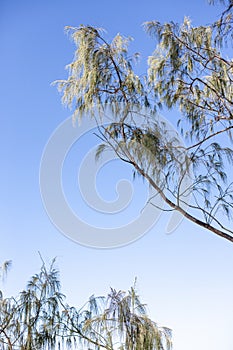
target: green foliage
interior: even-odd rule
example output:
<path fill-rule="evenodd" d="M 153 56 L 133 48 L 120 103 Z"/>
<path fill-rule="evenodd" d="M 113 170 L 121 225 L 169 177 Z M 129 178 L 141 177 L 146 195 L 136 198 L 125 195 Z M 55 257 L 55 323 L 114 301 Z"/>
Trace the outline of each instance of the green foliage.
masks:
<path fill-rule="evenodd" d="M 73 62 L 68 65 L 69 75 L 67 80 L 57 81 L 58 87 L 63 94 L 63 102 L 73 109 L 75 119 L 90 115 L 95 117 L 99 127 L 100 137 L 104 142 L 97 152 L 97 159 L 107 146 L 113 149 L 120 159 L 131 164 L 136 172 L 146 179 L 162 198 L 169 208 L 178 211 L 193 222 L 233 242 L 233 232 L 229 225 L 233 212 L 233 187 L 231 175 L 228 170 L 233 162 L 232 140 L 233 118 L 233 60 L 227 56 L 227 47 L 222 45 L 231 43 L 232 35 L 232 1 L 220 1 L 225 7 L 218 21 L 210 25 L 193 27 L 190 19 L 186 17 L 181 25 L 173 22 L 162 24 L 157 21 L 151 21 L 144 24 L 145 31 L 155 40 L 155 50 L 148 60 L 148 72 L 141 78 L 135 74 L 134 61 L 128 52 L 129 39 L 118 34 L 109 44 L 105 38 L 103 30 L 83 25 L 77 28 L 67 28 L 77 48 Z M 171 131 L 168 124 L 163 121 L 157 112 L 162 109 L 166 112 L 169 108 L 174 111 L 174 121 L 177 125 L 177 134 Z M 100 125 L 104 114 L 111 115 L 112 119 L 107 127 Z M 181 145 L 179 133 L 183 136 L 187 146 Z M 187 179 L 192 175 L 192 184 L 187 187 Z M 192 201 L 187 200 L 192 192 Z"/>
<path fill-rule="evenodd" d="M 143 86 L 138 76 L 133 73 L 132 66 L 133 58 L 137 58 L 137 55 L 131 58 L 127 58 L 128 49 L 128 45 L 131 39 L 123 37 L 119 34 L 114 38 L 110 44 L 101 36 L 103 30 L 94 28 L 89 26 L 81 26 L 78 28 L 70 27 L 66 27 L 66 31 L 70 33 L 73 40 L 77 47 L 74 61 L 66 67 L 69 72 L 69 76 L 68 80 L 56 81 L 59 89 L 64 92 L 63 97 L 63 102 L 73 109 L 74 106 L 74 117 L 82 117 L 83 113 L 92 113 L 98 109 L 99 111 L 103 110 L 106 104 L 110 105 L 115 113 L 119 113 L 120 108 L 119 104 L 129 107 L 141 103 L 141 95 L 143 95 Z"/>
<path fill-rule="evenodd" d="M 105 297 L 99 297 L 91 296 L 85 305 L 80 309 L 65 304 L 65 296 L 61 293 L 58 272 L 54 265 L 55 260 L 48 269 L 43 265 L 39 273 L 34 275 L 29 281 L 26 289 L 16 298 L 1 299 L 0 304 L 0 349 L 5 350 L 13 350 L 52 349 L 56 348 L 63 349 L 75 348 L 82 349 L 101 349 L 114 350 L 118 349 L 137 350 L 160 350 L 171 349 L 171 330 L 165 327 L 160 327 L 148 317 L 145 305 L 141 303 L 134 285 L 128 292 L 118 291 L 111 289 L 109 294 Z"/>
<path fill-rule="evenodd" d="M 231 61 L 223 58 L 219 50 L 213 46 L 213 31 L 210 26 L 193 28 L 190 23 L 189 19 L 185 18 L 184 22 L 181 26 L 171 23 L 163 25 L 157 22 L 149 22 L 145 24 L 147 31 L 153 36 L 155 36 L 159 43 L 153 55 L 149 59 L 149 66 L 148 77 L 150 85 L 153 88 L 155 96 L 169 108 L 179 107 L 185 119 L 189 121 L 190 125 L 189 134 L 199 140 L 204 139 L 209 132 L 213 133 L 219 129 L 219 125 L 218 121 L 221 120 L 225 128 L 231 125 L 233 117 L 232 114 L 233 97 L 232 78 L 233 69 Z"/>
<path fill-rule="evenodd" d="M 11 260 L 8 260 L 4 262 L 0 267 L 0 279 L 3 283 L 5 279 L 10 268 L 11 268 L 12 262 Z M 0 302 L 3 297 L 3 294 L 1 290 L 0 291 Z"/>
<path fill-rule="evenodd" d="M 12 261 L 10 260 L 8 260 L 4 262 L 0 267 L 0 277 L 3 281 L 4 280 L 12 264 Z"/>

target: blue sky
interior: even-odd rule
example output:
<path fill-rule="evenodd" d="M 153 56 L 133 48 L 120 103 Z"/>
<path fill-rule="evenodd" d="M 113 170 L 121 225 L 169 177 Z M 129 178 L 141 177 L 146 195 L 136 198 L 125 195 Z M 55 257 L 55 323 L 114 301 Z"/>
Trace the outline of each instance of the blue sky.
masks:
<path fill-rule="evenodd" d="M 65 65 L 72 60 L 74 47 L 64 32 L 64 26 L 69 25 L 89 24 L 105 28 L 109 39 L 118 32 L 135 37 L 131 48 L 142 53 L 140 69 L 146 71 L 146 58 L 153 51 L 154 43 L 143 31 L 141 24 L 145 21 L 155 19 L 162 21 L 181 21 L 184 15 L 189 15 L 195 24 L 208 23 L 220 12 L 219 8 L 209 7 L 204 0 L 189 1 L 180 0 L 148 1 L 140 2 L 120 0 L 116 2 L 101 0 L 97 2 L 89 0 L 83 1 L 67 0 L 33 1 L 2 0 L 0 4 L 0 30 L 1 52 L 0 60 L 1 80 L 0 88 L 1 144 L 1 231 L 0 260 L 13 259 L 13 266 L 3 290 L 8 294 L 14 294 L 24 287 L 28 278 L 37 271 L 40 265 L 39 250 L 47 263 L 56 255 L 64 292 L 70 303 L 79 306 L 93 293 L 97 295 L 106 293 L 110 286 L 124 290 L 130 287 L 137 275 L 139 293 L 148 305 L 151 317 L 159 323 L 173 329 L 175 350 L 217 349 L 232 350 L 233 346 L 232 332 L 233 316 L 233 304 L 231 296 L 233 291 L 233 252 L 231 244 L 196 226 L 184 221 L 172 235 L 166 235 L 165 230 L 169 217 L 164 213 L 151 230 L 139 240 L 122 248 L 105 250 L 87 248 L 73 242 L 64 236 L 53 226 L 46 213 L 42 203 L 39 185 L 39 171 L 42 152 L 51 134 L 60 123 L 70 116 L 70 112 L 61 105 L 60 97 L 55 88 L 50 85 L 55 79 L 66 78 Z M 77 169 L 80 159 L 74 147 L 69 155 L 64 170 L 64 189 L 71 205 L 75 208 L 79 200 L 79 191 L 75 192 Z M 113 177 L 112 168 L 107 168 L 102 180 L 98 177 L 97 188 L 107 201 L 114 198 L 115 193 L 113 189 L 118 175 L 131 179 L 131 171 L 120 163 L 115 163 Z M 109 222 L 109 215 L 98 217 L 97 213 L 91 213 L 89 208 L 82 207 L 82 215 L 93 225 Z M 145 198 L 144 187 L 137 181 L 135 187 L 136 198 L 130 212 L 140 210 L 140 198 Z M 82 150 L 87 150 L 91 143 L 91 136 L 83 141 Z M 123 223 L 127 216 L 118 219 Z"/>

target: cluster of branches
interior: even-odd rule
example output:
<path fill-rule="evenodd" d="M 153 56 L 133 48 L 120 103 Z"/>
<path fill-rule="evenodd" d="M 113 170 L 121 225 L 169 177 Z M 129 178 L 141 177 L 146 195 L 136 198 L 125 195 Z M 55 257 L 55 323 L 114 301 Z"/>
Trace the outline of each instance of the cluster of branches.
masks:
<path fill-rule="evenodd" d="M 43 263 L 39 273 L 34 275 L 29 281 L 26 289 L 21 292 L 17 298 L 0 298 L 0 350 L 7 350 L 64 349 L 76 348 L 80 349 L 133 350 L 160 350 L 171 349 L 171 330 L 165 327 L 160 327 L 148 317 L 145 305 L 141 303 L 134 285 L 128 292 L 118 291 L 111 289 L 109 294 L 105 297 L 99 297 L 91 296 L 87 302 L 82 308 L 70 307 L 65 301 L 65 296 L 61 293 L 58 272 L 53 262 L 48 270 Z"/>
<path fill-rule="evenodd" d="M 133 66 L 139 54 L 129 55 L 128 45 L 131 39 L 118 34 L 110 43 L 105 39 L 103 30 L 88 26 L 66 27 L 77 47 L 73 62 L 67 66 L 69 73 L 68 79 L 55 82 L 63 93 L 63 102 L 74 110 L 74 119 L 90 116 L 96 118 L 103 144 L 96 153 L 101 154 L 106 146 L 111 147 L 120 159 L 131 164 L 136 172 L 145 178 L 167 205 L 166 210 L 177 211 L 194 223 L 228 240 L 233 242 L 233 231 L 230 224 L 233 212 L 233 183 L 230 171 L 233 161 L 232 141 L 233 117 L 233 61 L 227 55 L 227 44 L 231 45 L 232 35 L 232 14 L 233 2 L 229 1 L 221 1 L 225 7 L 220 18 L 212 25 L 193 27 L 189 18 L 185 18 L 181 25 L 172 22 L 163 24 L 157 21 L 146 22 L 143 27 L 156 42 L 155 52 L 148 58 L 148 72 L 143 76 L 138 77 Z M 171 132 L 171 128 L 162 120 L 158 113 L 162 108 L 165 114 L 169 109 L 173 110 L 173 123 L 177 124 L 177 133 Z M 107 113 L 112 118 L 107 128 L 101 125 L 102 116 Z M 179 140 L 184 139 L 186 146 Z"/>

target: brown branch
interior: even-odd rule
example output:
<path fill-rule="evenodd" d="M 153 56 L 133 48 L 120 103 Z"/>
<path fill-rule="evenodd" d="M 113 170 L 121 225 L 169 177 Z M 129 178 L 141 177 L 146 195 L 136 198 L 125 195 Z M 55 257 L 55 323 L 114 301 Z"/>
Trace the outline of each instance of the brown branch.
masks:
<path fill-rule="evenodd" d="M 5 330 L 1 330 L 1 334 L 2 332 L 7 340 L 7 342 L 9 349 L 9 350 L 13 350 L 13 348 L 10 338 L 6 333 Z"/>
<path fill-rule="evenodd" d="M 202 227 L 207 229 L 212 232 L 232 242 L 233 242 L 233 236 L 230 235 L 212 226 L 211 225 L 196 218 L 190 214 L 182 208 L 174 203 L 168 198 L 166 196 L 164 193 L 149 175 L 144 172 L 137 164 L 137 163 L 133 162 L 133 164 L 135 168 L 143 177 L 147 179 L 147 180 L 150 184 L 159 194 L 165 202 L 166 203 L 172 208 L 176 210 L 181 213 L 184 217 L 188 218 L 189 220 Z"/>
<path fill-rule="evenodd" d="M 218 131 L 206 137 L 202 140 L 193 145 L 190 146 L 185 149 L 188 150 L 189 150 L 202 144 L 209 139 L 220 134 L 224 132 L 226 132 L 232 129 L 233 128 L 233 124 L 232 126 L 230 126 L 223 130 Z M 181 146 L 177 146 L 178 149 Z M 181 148 L 183 148 L 182 146 Z"/>
<path fill-rule="evenodd" d="M 121 156 L 120 156 L 119 152 L 115 146 L 105 137 L 106 141 L 114 151 L 120 159 L 128 163 L 132 164 L 139 174 L 143 176 L 149 183 L 158 193 L 164 201 L 167 204 L 174 210 L 176 210 L 182 214 L 185 217 L 196 224 L 216 234 L 221 237 L 233 242 L 233 236 L 225 232 L 224 232 L 208 223 L 201 220 L 188 213 L 188 212 L 178 205 L 173 202 L 167 197 L 163 191 L 147 173 L 142 169 L 139 166 L 135 161 L 131 155 L 130 152 L 126 152 L 126 150 L 123 150 L 121 146 L 118 144 L 123 153 L 128 159 L 125 159 Z M 216 220 L 215 220 L 219 226 L 226 230 L 226 231 L 233 232 L 223 227 L 223 225 Z M 112 138 L 110 134 L 109 136 L 111 138 Z M 189 207 L 191 207 L 190 204 Z"/>

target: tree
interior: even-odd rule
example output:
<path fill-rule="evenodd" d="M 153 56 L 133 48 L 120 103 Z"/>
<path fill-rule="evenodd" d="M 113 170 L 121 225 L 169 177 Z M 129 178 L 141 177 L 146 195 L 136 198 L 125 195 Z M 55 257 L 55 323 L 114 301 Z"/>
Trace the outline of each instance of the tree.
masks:
<path fill-rule="evenodd" d="M 225 7 L 219 19 L 214 24 L 193 27 L 189 18 L 185 18 L 181 25 L 172 22 L 163 24 L 156 21 L 143 23 L 145 30 L 155 41 L 156 49 L 148 59 L 148 73 L 139 77 L 135 72 L 135 63 L 139 54 L 130 55 L 128 46 L 131 39 L 118 35 L 109 43 L 105 38 L 103 30 L 89 26 L 66 27 L 66 31 L 70 34 L 77 48 L 73 62 L 68 65 L 69 75 L 67 80 L 55 81 L 63 95 L 62 102 L 74 110 L 74 119 L 95 115 L 103 143 L 97 152 L 98 156 L 106 147 L 110 147 L 120 159 L 131 164 L 135 172 L 147 180 L 166 204 L 165 210 L 176 211 L 180 213 L 187 219 L 221 237 L 233 242 L 233 231 L 231 226 L 233 210 L 233 187 L 231 167 L 233 161 L 232 140 L 233 116 L 232 112 L 233 102 L 233 60 L 227 57 L 232 53 L 226 46 L 231 44 L 232 34 L 232 0 L 220 1 Z M 179 142 L 177 135 L 172 135 L 157 114 L 162 109 L 165 114 L 170 108 L 173 112 L 173 123 L 177 122 L 177 130 L 186 142 L 186 148 Z M 108 126 L 101 125 L 101 116 L 110 108 L 114 118 Z"/>
<path fill-rule="evenodd" d="M 98 297 L 92 296 L 82 308 L 78 309 L 65 303 L 65 296 L 61 293 L 58 272 L 54 265 L 54 260 L 49 269 L 43 264 L 39 273 L 34 275 L 29 281 L 26 289 L 16 298 L 1 299 L 0 304 L 0 350 L 6 350 L 23 349 L 21 350 L 64 348 L 93 349 L 101 349 L 114 350 L 119 349 L 136 350 L 160 350 L 171 349 L 171 330 L 165 327 L 160 327 L 148 317 L 145 305 L 140 300 L 136 292 L 135 285 L 128 292 L 118 291 L 111 289 L 109 294 L 105 297 Z"/>

